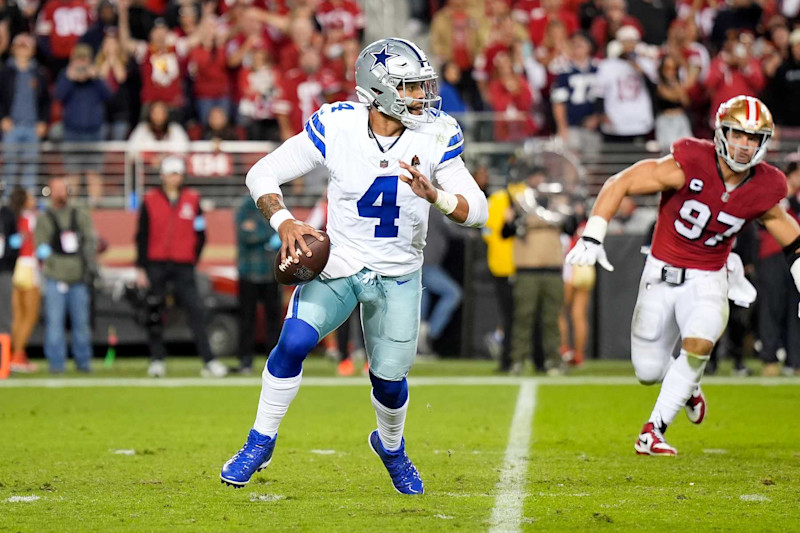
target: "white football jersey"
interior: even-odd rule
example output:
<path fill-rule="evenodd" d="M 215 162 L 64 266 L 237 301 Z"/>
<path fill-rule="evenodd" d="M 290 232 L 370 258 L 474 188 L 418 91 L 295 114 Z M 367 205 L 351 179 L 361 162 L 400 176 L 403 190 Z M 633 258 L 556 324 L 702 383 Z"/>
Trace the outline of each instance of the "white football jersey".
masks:
<path fill-rule="evenodd" d="M 421 268 L 431 204 L 418 196 L 398 176 L 409 174 L 398 165 L 400 161 L 414 165 L 438 187 L 452 193 L 461 193 L 470 203 L 470 213 L 476 197 L 484 197 L 459 156 L 464 150 L 463 134 L 456 120 L 442 112 L 436 121 L 405 130 L 392 144 L 380 143 L 372 134 L 368 125 L 369 108 L 364 104 L 352 102 L 339 102 L 322 106 L 306 123 L 304 130 L 256 165 L 248 175 L 248 185 L 255 200 L 269 190 L 260 188 L 252 176 L 260 165 L 282 183 L 301 175 L 309 165 L 295 164 L 288 168 L 284 163 L 288 157 L 316 165 L 324 165 L 329 171 L 327 231 L 333 246 L 331 259 L 323 274 L 327 277 L 341 277 L 355 273 L 364 267 L 386 276 L 401 276 Z"/>
<path fill-rule="evenodd" d="M 603 132 L 608 134 L 622 136 L 644 135 L 652 130 L 654 123 L 651 98 L 646 84 L 642 74 L 636 71 L 629 61 L 615 58 L 602 61 L 599 66 L 596 76 L 596 81 L 591 93 L 595 98 L 604 98 L 605 113 L 610 122 L 601 126 Z M 636 58 L 641 68 L 650 78 L 650 69 L 651 65 L 646 58 Z"/>

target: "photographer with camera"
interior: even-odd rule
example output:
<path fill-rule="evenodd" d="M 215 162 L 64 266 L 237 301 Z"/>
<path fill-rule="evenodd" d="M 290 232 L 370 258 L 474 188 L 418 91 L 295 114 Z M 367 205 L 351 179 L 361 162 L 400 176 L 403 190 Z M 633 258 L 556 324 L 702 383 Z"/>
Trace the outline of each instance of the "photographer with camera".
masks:
<path fill-rule="evenodd" d="M 50 207 L 37 219 L 34 235 L 37 257 L 42 263 L 42 270 L 44 290 L 45 332 L 44 353 L 48 361 L 50 373 L 63 373 L 65 369 L 66 355 L 65 317 L 69 312 L 72 351 L 78 371 L 87 373 L 91 371 L 92 346 L 90 324 L 90 282 L 97 271 L 94 223 L 88 213 L 71 205 L 67 183 L 62 177 L 49 180 Z"/>
<path fill-rule="evenodd" d="M 560 371 L 560 336 L 558 320 L 564 302 L 564 286 L 562 276 L 562 268 L 564 255 L 561 240 L 562 227 L 568 218 L 550 209 L 550 200 L 543 194 L 547 189 L 545 170 L 541 167 L 523 168 L 526 186 L 511 196 L 511 205 L 506 212 L 506 221 L 502 231 L 503 238 L 513 237 L 513 256 L 516 271 L 513 282 L 513 294 L 514 310 L 511 345 L 512 373 L 519 375 L 523 369 L 525 359 L 530 358 L 533 352 L 533 331 L 536 325 L 540 324 L 544 360 L 553 374 Z"/>
<path fill-rule="evenodd" d="M 60 74 L 56 83 L 54 96 L 64 107 L 63 119 L 64 129 L 63 141 L 67 143 L 97 143 L 103 140 L 102 134 L 105 116 L 105 103 L 112 97 L 112 93 L 104 81 L 98 78 L 98 71 L 92 62 L 92 48 L 86 44 L 77 44 L 72 51 L 68 65 Z M 76 191 L 82 172 L 86 171 L 90 201 L 94 203 L 100 198 L 102 191 L 101 171 L 102 167 L 102 157 L 74 146 L 64 155 L 66 181 Z"/>

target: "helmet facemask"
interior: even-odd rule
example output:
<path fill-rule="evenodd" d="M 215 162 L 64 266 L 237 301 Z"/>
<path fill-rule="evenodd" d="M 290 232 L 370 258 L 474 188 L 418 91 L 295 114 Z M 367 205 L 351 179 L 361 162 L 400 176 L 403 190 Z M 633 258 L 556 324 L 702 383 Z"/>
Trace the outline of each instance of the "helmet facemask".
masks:
<path fill-rule="evenodd" d="M 735 172 L 743 172 L 763 161 L 766 155 L 768 144 L 773 132 L 754 132 L 745 130 L 736 126 L 724 124 L 715 131 L 715 144 L 717 153 L 721 156 L 729 167 Z M 736 156 L 739 149 L 752 149 L 752 147 L 739 144 L 732 144 L 728 137 L 731 130 L 735 130 L 760 136 L 760 141 L 749 161 L 744 163 L 737 161 Z"/>
<path fill-rule="evenodd" d="M 773 133 L 774 127 L 771 113 L 768 109 L 759 99 L 748 96 L 737 96 L 720 105 L 716 115 L 714 140 L 716 152 L 735 173 L 743 172 L 763 161 L 768 149 L 768 145 Z M 733 131 L 759 136 L 759 143 L 748 162 L 737 161 L 736 156 L 740 149 L 752 150 L 752 146 L 733 144 L 728 136 Z"/>
<path fill-rule="evenodd" d="M 441 108 L 441 98 L 438 94 L 438 77 L 422 51 L 410 42 L 399 39 L 385 39 L 371 44 L 362 51 L 356 63 L 356 91 L 360 100 L 371 105 L 384 114 L 397 119 L 405 126 L 412 129 L 420 124 L 433 122 L 438 118 Z M 415 98 L 412 93 L 419 93 L 418 89 L 411 84 L 420 84 L 422 96 Z"/>

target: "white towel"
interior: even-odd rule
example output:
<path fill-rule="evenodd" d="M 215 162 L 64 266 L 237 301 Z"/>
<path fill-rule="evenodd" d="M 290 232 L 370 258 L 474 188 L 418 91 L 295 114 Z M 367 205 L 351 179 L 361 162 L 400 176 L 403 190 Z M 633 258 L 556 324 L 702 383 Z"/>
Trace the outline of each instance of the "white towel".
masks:
<path fill-rule="evenodd" d="M 740 307 L 747 308 L 755 301 L 757 294 L 757 289 L 745 278 L 743 262 L 738 254 L 731 252 L 727 259 L 726 265 L 728 276 L 728 298 L 736 305 Z"/>

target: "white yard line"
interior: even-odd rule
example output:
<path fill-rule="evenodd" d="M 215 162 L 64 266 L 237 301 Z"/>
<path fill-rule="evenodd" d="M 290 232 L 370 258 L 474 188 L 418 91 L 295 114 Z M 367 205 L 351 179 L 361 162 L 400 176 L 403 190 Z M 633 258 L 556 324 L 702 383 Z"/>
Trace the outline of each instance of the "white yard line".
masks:
<path fill-rule="evenodd" d="M 233 378 L 221 379 L 199 378 L 71 378 L 25 378 L 17 379 L 13 378 L 0 380 L 0 388 L 74 388 L 133 387 L 156 388 L 209 387 L 252 387 L 261 385 L 261 378 Z M 530 378 L 489 376 L 459 377 L 409 377 L 410 386 L 516 386 L 530 382 L 540 385 L 566 386 L 579 385 L 638 385 L 637 381 L 634 377 L 611 376 L 577 376 Z M 713 376 L 704 379 L 702 384 L 711 385 L 764 386 L 800 385 L 800 378 L 724 377 Z M 338 377 L 308 377 L 303 379 L 302 386 L 336 387 L 369 386 L 369 380 L 365 377 L 342 378 Z"/>
<path fill-rule="evenodd" d="M 508 443 L 505 454 L 504 462 L 497 488 L 495 503 L 492 513 L 490 532 L 515 532 L 520 530 L 523 512 L 528 465 L 527 460 L 533 426 L 533 416 L 536 404 L 537 382 L 531 379 L 523 381 L 520 388 L 514 413 L 511 424 Z"/>

